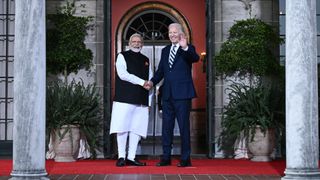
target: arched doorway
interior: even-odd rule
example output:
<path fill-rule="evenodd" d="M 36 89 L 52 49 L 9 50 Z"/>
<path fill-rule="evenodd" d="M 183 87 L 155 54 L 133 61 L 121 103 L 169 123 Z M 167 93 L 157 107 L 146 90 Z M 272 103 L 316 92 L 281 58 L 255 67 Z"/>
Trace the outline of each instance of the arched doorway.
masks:
<path fill-rule="evenodd" d="M 120 52 L 128 48 L 127 44 L 130 36 L 134 33 L 140 33 L 144 38 L 144 46 L 142 50 L 142 53 L 149 57 L 152 67 L 153 72 L 155 72 L 158 66 L 160 59 L 161 51 L 164 46 L 170 43 L 168 35 L 168 25 L 174 22 L 179 22 L 183 27 L 190 42 L 190 28 L 187 22 L 179 12 L 174 9 L 174 8 L 162 3 L 157 3 L 153 2 L 151 3 L 144 3 L 136 6 L 129 10 L 120 23 L 117 29 L 116 51 Z M 142 155 L 158 155 L 162 154 L 161 141 L 162 113 L 159 107 L 159 99 L 156 94 L 161 84 L 160 82 L 154 89 L 155 94 L 153 98 L 149 119 L 147 139 L 142 140 L 137 150 L 137 154 Z M 172 154 L 180 154 L 180 140 L 178 127 L 176 124 L 174 132 L 174 144 Z"/>

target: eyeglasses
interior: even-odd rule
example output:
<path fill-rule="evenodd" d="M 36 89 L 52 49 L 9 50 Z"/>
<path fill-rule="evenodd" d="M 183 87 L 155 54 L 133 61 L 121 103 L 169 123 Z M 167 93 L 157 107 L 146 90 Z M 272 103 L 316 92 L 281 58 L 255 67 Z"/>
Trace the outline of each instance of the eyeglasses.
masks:
<path fill-rule="evenodd" d="M 131 43 L 143 43 L 140 41 L 131 41 Z"/>

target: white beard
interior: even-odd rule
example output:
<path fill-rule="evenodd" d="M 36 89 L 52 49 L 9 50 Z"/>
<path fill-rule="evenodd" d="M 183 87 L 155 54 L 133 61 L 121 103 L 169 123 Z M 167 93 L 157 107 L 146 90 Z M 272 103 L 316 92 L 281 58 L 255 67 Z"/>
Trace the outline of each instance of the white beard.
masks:
<path fill-rule="evenodd" d="M 130 47 L 130 51 L 131 49 L 132 51 L 137 53 L 141 51 L 142 48 L 140 47 L 138 48 Z"/>

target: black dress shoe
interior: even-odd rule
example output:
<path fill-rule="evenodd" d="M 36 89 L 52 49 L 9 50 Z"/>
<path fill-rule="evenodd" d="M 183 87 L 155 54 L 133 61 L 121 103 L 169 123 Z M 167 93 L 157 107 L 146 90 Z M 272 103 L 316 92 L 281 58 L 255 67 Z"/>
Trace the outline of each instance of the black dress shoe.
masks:
<path fill-rule="evenodd" d="M 167 166 L 171 165 L 171 161 L 169 160 L 162 160 L 155 165 L 157 166 Z"/>
<path fill-rule="evenodd" d="M 120 167 L 125 166 L 125 159 L 123 158 L 119 158 L 116 163 L 116 166 Z"/>
<path fill-rule="evenodd" d="M 136 166 L 146 166 L 146 163 L 144 162 L 140 162 L 136 157 L 134 161 L 127 159 L 126 165 L 127 163 L 127 165 Z"/>
<path fill-rule="evenodd" d="M 180 163 L 177 164 L 177 167 L 187 167 L 192 166 L 191 161 L 189 160 L 181 160 Z"/>

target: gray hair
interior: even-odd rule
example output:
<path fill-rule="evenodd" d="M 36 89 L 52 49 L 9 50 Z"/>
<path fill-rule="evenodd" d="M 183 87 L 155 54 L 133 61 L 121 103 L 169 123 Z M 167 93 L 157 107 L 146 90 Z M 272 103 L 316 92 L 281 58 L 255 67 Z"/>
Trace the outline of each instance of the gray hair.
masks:
<path fill-rule="evenodd" d="M 176 27 L 179 31 L 180 33 L 184 33 L 184 31 L 181 24 L 179 23 L 172 23 L 168 26 L 169 30 L 171 27 Z"/>
<path fill-rule="evenodd" d="M 129 44 L 131 42 L 133 37 L 137 37 L 140 38 L 142 45 L 143 43 L 143 38 L 140 34 L 136 33 L 135 33 L 131 35 L 129 39 Z"/>

